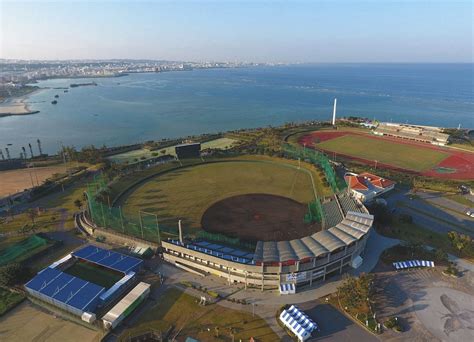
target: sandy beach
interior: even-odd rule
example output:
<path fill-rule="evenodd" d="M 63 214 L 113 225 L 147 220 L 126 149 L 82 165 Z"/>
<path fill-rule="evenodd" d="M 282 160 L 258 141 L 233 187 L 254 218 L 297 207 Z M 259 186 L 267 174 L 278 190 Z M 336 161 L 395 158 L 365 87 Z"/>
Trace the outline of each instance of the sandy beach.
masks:
<path fill-rule="evenodd" d="M 0 103 L 0 117 L 16 115 L 27 115 L 39 113 L 39 111 L 31 110 L 27 102 L 28 97 L 31 93 L 22 97 L 9 98 L 1 102 Z"/>

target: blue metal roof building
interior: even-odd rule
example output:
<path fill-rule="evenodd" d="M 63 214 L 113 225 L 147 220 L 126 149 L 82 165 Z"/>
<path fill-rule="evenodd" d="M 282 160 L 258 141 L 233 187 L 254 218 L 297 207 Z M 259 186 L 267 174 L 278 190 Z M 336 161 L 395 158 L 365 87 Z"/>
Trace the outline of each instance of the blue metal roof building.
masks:
<path fill-rule="evenodd" d="M 112 251 L 100 248 L 100 247 L 90 245 L 73 252 L 72 255 L 77 258 L 120 272 L 127 274 L 130 272 L 137 272 L 141 268 L 143 264 L 143 260 Z"/>
<path fill-rule="evenodd" d="M 81 316 L 86 312 L 93 312 L 96 308 L 99 302 L 99 297 L 105 290 L 105 288 L 95 284 L 70 275 L 53 268 L 46 268 L 39 273 L 25 285 L 27 292 L 31 295 L 71 313 Z"/>

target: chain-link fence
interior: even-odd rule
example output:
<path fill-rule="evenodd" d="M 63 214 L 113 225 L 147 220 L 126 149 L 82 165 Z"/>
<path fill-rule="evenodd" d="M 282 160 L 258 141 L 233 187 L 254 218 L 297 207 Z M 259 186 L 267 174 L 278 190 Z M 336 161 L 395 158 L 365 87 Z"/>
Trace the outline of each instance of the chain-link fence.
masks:
<path fill-rule="evenodd" d="M 105 228 L 114 230 L 124 234 L 150 241 L 159 243 L 164 238 L 178 236 L 177 228 L 165 227 L 160 225 L 158 221 L 158 217 L 154 214 L 141 211 L 138 212 L 136 217 L 132 218 L 128 216 L 124 216 L 121 207 L 112 207 L 105 203 L 108 201 L 107 189 L 107 185 L 102 175 L 97 175 L 92 183 L 88 184 L 87 193 L 89 213 L 93 222 L 97 225 Z"/>
<path fill-rule="evenodd" d="M 322 223 L 323 217 L 323 209 L 321 204 L 319 200 L 317 199 L 307 204 L 309 205 L 308 206 L 308 211 L 306 215 L 304 217 L 304 222 L 308 224 L 316 222 L 321 223 Z"/>
<path fill-rule="evenodd" d="M 28 238 L 17 243 L 5 249 L 4 251 L 0 252 L 0 266 L 6 265 L 6 264 L 23 259 L 29 254 L 33 251 L 40 247 L 48 244 L 48 241 L 36 235 L 33 235 Z"/>
<path fill-rule="evenodd" d="M 315 165 L 319 166 L 323 171 L 325 175 L 327 181 L 333 192 L 337 192 L 341 191 L 345 187 L 344 183 L 339 180 L 330 162 L 328 157 L 324 154 L 318 151 L 311 149 L 303 148 L 289 144 L 284 144 L 283 147 L 284 152 L 291 158 L 296 159 L 308 160 Z"/>

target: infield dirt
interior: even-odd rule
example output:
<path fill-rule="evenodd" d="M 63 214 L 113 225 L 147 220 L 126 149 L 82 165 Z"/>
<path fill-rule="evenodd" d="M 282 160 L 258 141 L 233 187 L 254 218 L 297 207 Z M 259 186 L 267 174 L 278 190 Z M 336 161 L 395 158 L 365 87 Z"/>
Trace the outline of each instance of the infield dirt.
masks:
<path fill-rule="evenodd" d="M 237 237 L 243 240 L 252 242 L 260 240 L 267 241 L 275 241 L 290 240 L 310 235 L 320 230 L 320 225 L 315 223 L 311 224 L 305 224 L 303 218 L 307 211 L 307 206 L 294 200 L 282 196 L 278 196 L 263 194 L 249 194 L 230 197 L 213 204 L 204 213 L 201 223 L 204 230 L 213 233 L 219 233 L 233 237 Z"/>

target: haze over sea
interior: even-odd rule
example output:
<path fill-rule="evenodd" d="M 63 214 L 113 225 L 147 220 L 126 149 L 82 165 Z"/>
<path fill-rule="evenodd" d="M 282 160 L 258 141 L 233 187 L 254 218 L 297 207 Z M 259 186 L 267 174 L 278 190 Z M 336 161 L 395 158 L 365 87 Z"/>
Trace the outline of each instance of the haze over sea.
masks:
<path fill-rule="evenodd" d="M 362 116 L 377 120 L 448 127 L 474 127 L 474 64 L 319 64 L 311 65 L 202 70 L 179 72 L 132 74 L 126 77 L 93 79 L 99 85 L 70 88 L 68 94 L 54 87 L 67 87 L 72 83 L 91 83 L 92 79 L 58 79 L 42 81 L 36 85 L 51 88 L 32 94 L 27 100 L 32 110 L 40 110 L 39 115 L 0 117 L 0 148 L 13 143 L 9 151 L 18 156 L 21 147 L 40 139 L 46 152 L 53 153 L 58 150 L 58 142 L 80 148 L 85 145 L 110 146 L 196 134 L 272 125 L 279 125 L 290 121 L 329 120 L 331 116 L 333 99 L 338 98 L 337 116 Z M 60 95 L 57 106 L 50 104 L 56 94 Z"/>

